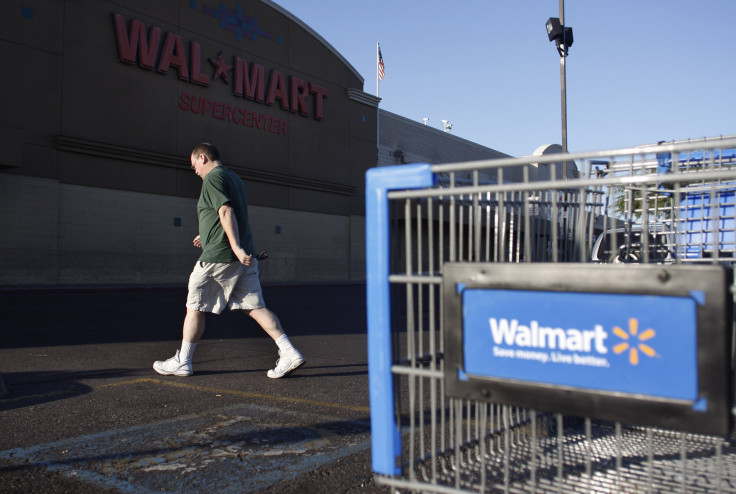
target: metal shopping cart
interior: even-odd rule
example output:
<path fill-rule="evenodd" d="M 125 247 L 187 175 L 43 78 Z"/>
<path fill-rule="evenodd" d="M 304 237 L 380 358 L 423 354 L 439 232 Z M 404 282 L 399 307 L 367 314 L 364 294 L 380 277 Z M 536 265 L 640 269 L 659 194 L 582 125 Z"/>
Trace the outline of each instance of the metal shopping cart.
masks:
<path fill-rule="evenodd" d="M 733 279 L 736 172 L 736 138 L 721 138 L 579 154 L 561 155 L 441 165 L 411 165 L 371 169 L 366 176 L 368 339 L 373 469 L 378 483 L 398 492 L 736 492 L 736 444 L 733 440 Z M 564 178 L 560 170 L 573 168 Z"/>

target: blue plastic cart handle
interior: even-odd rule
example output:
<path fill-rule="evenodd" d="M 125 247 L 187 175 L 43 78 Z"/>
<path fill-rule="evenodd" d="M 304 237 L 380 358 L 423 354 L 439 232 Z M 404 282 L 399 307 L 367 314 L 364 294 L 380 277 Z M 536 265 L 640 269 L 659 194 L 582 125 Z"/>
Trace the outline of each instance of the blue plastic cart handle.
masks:
<path fill-rule="evenodd" d="M 366 256 L 369 387 L 370 393 L 372 457 L 373 472 L 383 475 L 401 475 L 401 468 L 397 461 L 401 454 L 401 441 L 399 429 L 395 419 L 393 385 L 391 370 L 392 361 L 391 342 L 389 271 L 389 211 L 387 194 L 389 190 L 412 189 L 431 187 L 436 183 L 429 164 L 419 164 L 374 168 L 366 171 Z"/>

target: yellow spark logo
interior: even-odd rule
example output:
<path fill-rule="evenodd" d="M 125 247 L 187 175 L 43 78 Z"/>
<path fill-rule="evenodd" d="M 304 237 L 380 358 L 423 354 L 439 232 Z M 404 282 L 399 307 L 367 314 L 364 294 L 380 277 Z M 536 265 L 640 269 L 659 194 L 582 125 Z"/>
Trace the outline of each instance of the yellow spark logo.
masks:
<path fill-rule="evenodd" d="M 613 333 L 624 341 L 616 345 L 613 350 L 616 355 L 629 351 L 629 361 L 631 365 L 638 365 L 640 352 L 650 357 L 656 356 L 656 351 L 652 348 L 643 342 L 647 341 L 655 337 L 655 331 L 649 328 L 640 334 L 638 332 L 638 320 L 634 318 L 629 319 L 629 329 L 628 333 L 621 328 L 617 326 L 613 328 Z M 633 341 L 635 339 L 638 341 Z"/>

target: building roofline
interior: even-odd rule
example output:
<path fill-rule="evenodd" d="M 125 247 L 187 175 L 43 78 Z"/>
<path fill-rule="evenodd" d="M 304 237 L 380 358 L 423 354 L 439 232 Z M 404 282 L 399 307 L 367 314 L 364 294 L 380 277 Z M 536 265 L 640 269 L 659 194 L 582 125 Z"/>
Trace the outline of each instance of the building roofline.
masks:
<path fill-rule="evenodd" d="M 467 139 L 428 125 L 416 121 L 407 117 L 402 116 L 386 110 L 379 108 L 380 115 L 386 115 L 399 120 L 406 124 L 424 128 L 437 133 L 447 138 L 457 140 L 473 147 L 498 153 L 498 158 L 512 157 L 512 156 L 497 150 Z"/>
<path fill-rule="evenodd" d="M 271 0 L 259 0 L 263 3 L 284 15 L 298 25 L 304 29 L 316 39 L 319 41 L 353 72 L 353 73 L 360 81 L 362 85 L 365 81 L 361 74 L 328 42 L 314 30 L 300 19 L 284 8 Z"/>

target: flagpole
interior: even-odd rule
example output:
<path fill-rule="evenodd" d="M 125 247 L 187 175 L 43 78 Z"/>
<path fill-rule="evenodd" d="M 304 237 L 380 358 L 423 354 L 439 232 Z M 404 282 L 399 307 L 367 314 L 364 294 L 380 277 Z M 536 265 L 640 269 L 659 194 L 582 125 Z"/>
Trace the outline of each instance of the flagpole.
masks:
<path fill-rule="evenodd" d="M 380 43 L 377 42 L 376 61 L 376 97 L 379 97 L 379 83 L 380 79 L 379 77 L 379 73 Z"/>
<path fill-rule="evenodd" d="M 379 85 L 380 79 L 379 74 L 380 66 L 379 68 L 380 58 L 380 44 L 381 43 L 377 42 L 376 61 L 376 97 L 379 98 Z M 380 146 L 380 108 L 379 110 L 380 100 L 377 104 L 377 141 L 376 140 L 377 148 L 377 163 L 379 158 Z"/>

